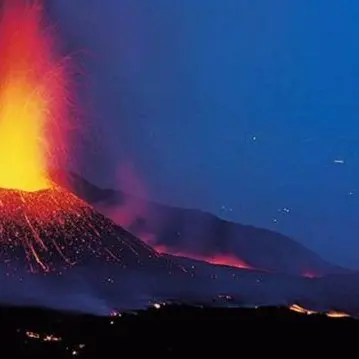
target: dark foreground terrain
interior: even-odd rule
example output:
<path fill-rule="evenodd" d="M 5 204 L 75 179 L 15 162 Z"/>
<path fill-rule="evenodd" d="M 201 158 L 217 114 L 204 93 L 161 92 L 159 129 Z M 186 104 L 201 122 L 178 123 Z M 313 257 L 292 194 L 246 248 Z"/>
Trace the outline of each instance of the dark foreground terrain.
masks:
<path fill-rule="evenodd" d="M 333 354 L 344 358 L 353 356 L 349 352 L 356 344 L 356 338 L 359 328 L 359 321 L 349 318 L 330 318 L 320 315 L 307 315 L 293 312 L 285 308 L 231 309 L 219 309 L 183 306 L 166 306 L 136 313 L 119 314 L 115 313 L 109 317 L 98 317 L 68 313 L 62 313 L 38 309 L 1 307 L 0 312 L 1 342 L 2 358 L 66 358 L 71 357 L 94 358 L 128 358 L 136 354 L 154 357 L 162 356 L 173 357 L 178 354 L 196 357 L 219 355 L 226 357 L 252 357 L 256 355 L 293 357 L 300 354 L 312 357 Z"/>

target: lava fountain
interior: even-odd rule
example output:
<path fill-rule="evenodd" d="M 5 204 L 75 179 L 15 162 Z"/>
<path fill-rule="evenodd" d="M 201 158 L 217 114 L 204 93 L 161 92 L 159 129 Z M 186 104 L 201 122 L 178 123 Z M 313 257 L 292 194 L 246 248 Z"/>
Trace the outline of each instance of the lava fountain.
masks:
<path fill-rule="evenodd" d="M 0 187 L 31 192 L 51 187 L 51 182 L 49 176 L 49 168 L 60 154 L 58 150 L 62 148 L 62 140 L 61 131 L 64 127 L 66 103 L 66 79 L 64 60 L 55 56 L 54 35 L 43 25 L 43 11 L 41 3 L 37 1 L 15 0 L 4 0 L 1 8 L 0 31 L 0 52 L 1 56 L 0 69 Z"/>

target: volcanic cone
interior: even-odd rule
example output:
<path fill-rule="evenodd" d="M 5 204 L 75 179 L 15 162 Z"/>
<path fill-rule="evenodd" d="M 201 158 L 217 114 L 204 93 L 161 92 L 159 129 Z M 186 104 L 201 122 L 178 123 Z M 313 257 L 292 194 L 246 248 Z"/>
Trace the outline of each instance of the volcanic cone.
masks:
<path fill-rule="evenodd" d="M 88 266 L 94 262 L 103 263 L 116 263 L 124 269 L 155 266 L 171 270 L 173 266 L 170 262 L 138 239 L 97 212 L 89 205 L 70 192 L 56 185 L 48 189 L 34 192 L 27 192 L 16 190 L 0 189 L 0 261 L 10 272 L 25 268 L 32 272 L 41 272 L 60 271 L 73 266 Z"/>

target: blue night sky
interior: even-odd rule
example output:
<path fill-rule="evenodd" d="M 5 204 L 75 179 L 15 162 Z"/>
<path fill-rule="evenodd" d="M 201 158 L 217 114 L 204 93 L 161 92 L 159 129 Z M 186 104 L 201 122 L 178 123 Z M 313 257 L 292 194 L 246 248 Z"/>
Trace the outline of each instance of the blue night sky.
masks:
<path fill-rule="evenodd" d="M 93 132 L 99 134 L 101 150 L 92 158 L 88 155 L 87 177 L 102 186 L 116 186 L 115 170 L 120 162 L 130 159 L 149 189 L 149 196 L 156 201 L 208 211 L 227 219 L 274 229 L 291 236 L 328 259 L 338 263 L 359 268 L 359 101 L 359 5 L 357 0 L 276 0 L 272 1 L 260 0 L 54 0 L 50 12 L 71 52 L 82 51 L 81 64 L 85 73 L 81 98 L 84 117 Z"/>

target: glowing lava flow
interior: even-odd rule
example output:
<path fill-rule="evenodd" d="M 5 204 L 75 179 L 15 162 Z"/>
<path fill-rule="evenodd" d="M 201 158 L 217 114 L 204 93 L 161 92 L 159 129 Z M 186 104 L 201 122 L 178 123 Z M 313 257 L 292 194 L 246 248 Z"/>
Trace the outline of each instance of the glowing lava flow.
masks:
<path fill-rule="evenodd" d="M 40 190 L 51 186 L 48 175 L 49 161 L 61 145 L 62 140 L 58 130 L 63 128 L 66 95 L 66 81 L 63 60 L 55 61 L 53 40 L 48 30 L 43 30 L 42 7 L 38 1 L 14 0 L 2 1 L 0 25 L 0 51 L 1 55 L 0 68 L 0 187 L 28 191 Z M 56 123 L 61 119 L 62 125 Z"/>
<path fill-rule="evenodd" d="M 242 260 L 234 256 L 221 254 L 214 255 L 208 256 L 199 255 L 191 253 L 184 252 L 174 251 L 169 248 L 165 246 L 159 245 L 155 245 L 154 247 L 158 253 L 165 253 L 181 257 L 185 257 L 213 264 L 230 266 L 242 269 L 255 269 L 249 265 Z"/>

